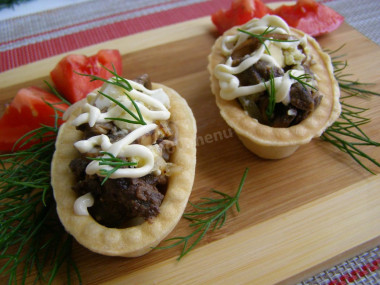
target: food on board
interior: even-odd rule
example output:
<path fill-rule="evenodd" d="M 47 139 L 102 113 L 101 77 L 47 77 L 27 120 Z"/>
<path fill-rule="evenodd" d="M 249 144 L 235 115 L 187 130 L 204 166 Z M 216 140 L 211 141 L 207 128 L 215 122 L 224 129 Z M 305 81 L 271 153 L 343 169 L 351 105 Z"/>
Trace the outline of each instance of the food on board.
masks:
<path fill-rule="evenodd" d="M 139 256 L 148 252 L 171 232 L 181 217 L 185 208 L 192 189 L 195 171 L 196 155 L 196 124 L 191 110 L 184 99 L 174 90 L 166 86 L 149 82 L 147 75 L 135 80 L 129 80 L 116 76 L 104 83 L 99 89 L 89 93 L 86 98 L 75 104 L 64 116 L 70 116 L 60 129 L 56 144 L 56 150 L 52 164 L 52 183 L 59 217 L 66 230 L 74 236 L 82 245 L 95 252 L 106 255 L 132 257 Z"/>
<path fill-rule="evenodd" d="M 334 75 L 330 56 L 322 50 L 318 43 L 311 37 L 301 31 L 291 28 L 279 16 L 267 15 L 260 19 L 254 19 L 244 25 L 232 28 L 219 37 L 215 43 L 209 56 L 209 63 L 208 67 L 211 77 L 211 87 L 222 116 L 225 120 L 235 131 L 245 146 L 254 153 L 263 158 L 274 159 L 284 158 L 292 154 L 300 145 L 308 143 L 312 138 L 317 137 L 339 117 L 341 108 L 339 101 L 340 91 Z"/>

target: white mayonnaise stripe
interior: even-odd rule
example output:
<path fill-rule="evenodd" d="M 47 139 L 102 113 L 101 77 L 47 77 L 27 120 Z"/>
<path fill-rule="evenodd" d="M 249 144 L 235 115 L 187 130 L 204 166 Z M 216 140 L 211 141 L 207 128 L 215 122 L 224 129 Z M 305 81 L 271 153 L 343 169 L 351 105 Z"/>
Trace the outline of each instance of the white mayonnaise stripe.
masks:
<path fill-rule="evenodd" d="M 289 27 L 285 21 L 278 17 L 270 16 L 265 16 L 259 20 L 250 22 L 249 22 L 240 28 L 253 34 L 260 34 L 266 31 L 267 27 L 276 28 L 274 32 L 284 34 L 289 34 L 290 30 Z M 238 33 L 238 34 L 227 36 L 223 39 L 222 46 L 222 51 L 224 55 L 231 55 L 233 48 L 239 45 L 248 39 L 250 35 L 243 33 Z"/>
<path fill-rule="evenodd" d="M 97 146 L 101 146 L 101 149 L 104 150 L 108 149 L 112 145 L 109 138 L 106 135 L 102 134 L 103 135 L 94 136 L 86 140 L 77 141 L 74 145 L 77 149 L 79 151 L 82 153 L 86 153 L 91 151 L 91 150 Z"/>
<path fill-rule="evenodd" d="M 142 85 L 133 81 L 128 81 L 134 89 L 133 89 L 127 93 L 135 102 L 138 106 L 146 122 L 152 122 L 156 120 L 168 120 L 170 117 L 170 113 L 167 108 L 170 107 L 170 102 L 166 93 L 161 89 L 149 90 Z M 111 120 L 105 118 L 112 118 L 117 117 L 126 119 L 130 119 L 132 117 L 119 106 L 98 93 L 95 99 L 93 95 L 87 97 L 87 103 L 82 106 L 82 113 L 71 123 L 75 126 L 78 126 L 87 122 L 91 128 L 97 123 L 103 123 L 111 121 Z M 110 96 L 118 101 L 135 114 L 138 114 L 130 100 L 126 95 L 127 91 L 122 88 L 106 82 L 101 89 L 102 92 Z M 108 111 L 100 111 L 106 107 Z"/>
<path fill-rule="evenodd" d="M 148 118 L 152 121 L 159 120 L 166 120 L 170 118 L 170 113 L 162 103 L 155 99 L 147 95 L 141 96 L 141 94 L 132 93 L 131 96 L 134 99 L 140 110 L 140 111 L 144 118 Z M 126 106 L 129 110 L 133 110 L 134 107 L 130 100 L 126 97 L 119 97 L 119 102 Z M 147 105 L 156 109 L 152 110 L 145 105 Z M 108 116 L 103 116 L 106 117 Z"/>
<path fill-rule="evenodd" d="M 156 124 L 147 124 L 149 125 L 144 125 L 136 129 L 130 133 L 122 139 L 111 145 L 106 151 L 111 153 L 115 156 L 118 156 L 119 152 L 121 151 L 123 147 L 125 147 L 129 145 L 134 141 L 144 135 L 154 130 L 157 126 Z"/>
<path fill-rule="evenodd" d="M 102 119 L 102 116 L 101 112 L 98 108 L 87 103 L 86 103 L 82 106 L 82 110 L 85 112 L 81 114 L 73 121 L 73 125 L 78 126 L 85 123 L 88 123 L 90 127 L 94 126 L 96 122 L 100 122 L 104 123 L 105 122 L 104 117 L 104 115 Z"/>
<path fill-rule="evenodd" d="M 100 146 L 102 151 L 110 153 L 116 157 L 134 158 L 138 160 L 138 166 L 135 168 L 121 168 L 115 171 L 109 178 L 124 178 L 122 177 L 136 178 L 144 176 L 148 174 L 152 171 L 154 164 L 154 156 L 150 149 L 142 145 L 130 144 L 134 141 L 144 135 L 154 130 L 158 126 L 155 124 L 148 124 L 136 129 L 120 140 L 112 144 L 108 136 L 104 135 L 95 136 L 88 139 L 79 141 L 73 145 L 82 153 L 90 152 L 95 146 Z M 86 169 L 86 173 L 90 175 L 96 174 L 101 177 L 100 169 L 111 170 L 112 167 L 105 165 L 100 165 L 98 161 L 91 161 Z M 108 158 L 108 155 L 103 156 Z"/>
<path fill-rule="evenodd" d="M 117 178 L 126 178 L 124 177 L 133 178 L 138 178 L 146 175 L 150 173 L 154 166 L 154 155 L 147 147 L 142 145 L 135 144 L 126 146 L 122 149 L 122 156 L 136 158 L 138 158 L 138 166 L 135 168 L 121 168 L 112 173 L 109 177 L 114 179 Z M 113 169 L 112 167 L 105 165 L 99 165 L 99 161 L 93 161 L 86 167 L 86 173 L 90 175 L 96 174 L 101 176 L 100 172 L 101 168 L 108 171 Z M 106 154 L 105 157 L 109 157 Z"/>
<path fill-rule="evenodd" d="M 94 202 L 94 199 L 91 193 L 87 193 L 82 196 L 76 199 L 75 203 L 74 204 L 74 212 L 78 215 L 82 215 L 87 216 L 89 215 L 88 210 L 87 208 L 93 206 Z"/>

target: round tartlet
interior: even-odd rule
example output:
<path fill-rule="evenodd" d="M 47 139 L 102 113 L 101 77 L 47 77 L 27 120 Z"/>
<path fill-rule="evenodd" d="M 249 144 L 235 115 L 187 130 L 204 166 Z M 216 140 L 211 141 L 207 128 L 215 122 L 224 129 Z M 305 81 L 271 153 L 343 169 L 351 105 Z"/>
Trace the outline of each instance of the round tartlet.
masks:
<path fill-rule="evenodd" d="M 258 156 L 267 159 L 279 159 L 287 157 L 293 154 L 299 146 L 309 143 L 313 138 L 321 136 L 324 130 L 328 127 L 339 117 L 341 110 L 341 106 L 339 101 L 340 95 L 340 90 L 334 74 L 330 56 L 326 53 L 322 51 L 321 47 L 315 39 L 299 30 L 290 28 L 290 35 L 294 35 L 298 38 L 307 37 L 307 46 L 314 63 L 311 67 L 311 71 L 316 75 L 318 84 L 319 91 L 324 94 L 320 104 L 308 117 L 298 124 L 287 128 L 278 128 L 272 127 L 259 123 L 257 119 L 251 117 L 247 114 L 236 100 L 225 100 L 220 95 L 220 88 L 219 81 L 214 74 L 215 66 L 226 61 L 226 57 L 222 54 L 222 42 L 224 37 L 238 33 L 238 27 L 233 27 L 227 31 L 221 36 L 215 42 L 208 57 L 208 70 L 210 74 L 211 86 L 212 93 L 215 95 L 216 103 L 220 110 L 220 114 L 229 126 L 234 129 L 239 138 L 246 147 L 252 152 Z"/>
<path fill-rule="evenodd" d="M 56 149 L 52 163 L 52 184 L 57 207 L 57 213 L 66 230 L 81 244 L 92 251 L 100 254 L 112 256 L 137 257 L 149 252 L 172 231 L 182 216 L 192 189 L 195 174 L 196 154 L 196 125 L 194 117 L 186 101 L 174 90 L 161 84 L 153 83 L 153 89 L 162 88 L 170 98 L 171 121 L 176 124 L 177 146 L 171 157 L 171 162 L 175 165 L 173 172 L 169 178 L 166 194 L 160 207 L 160 213 L 151 221 L 146 221 L 141 224 L 122 229 L 105 227 L 97 222 L 90 216 L 82 216 L 74 214 L 74 203 L 78 196 L 72 189 L 76 179 L 69 168 L 69 162 L 79 154 L 72 144 L 81 139 L 81 133 L 70 123 L 79 113 L 79 108 L 73 110 L 68 120 L 61 127 L 56 142 Z"/>

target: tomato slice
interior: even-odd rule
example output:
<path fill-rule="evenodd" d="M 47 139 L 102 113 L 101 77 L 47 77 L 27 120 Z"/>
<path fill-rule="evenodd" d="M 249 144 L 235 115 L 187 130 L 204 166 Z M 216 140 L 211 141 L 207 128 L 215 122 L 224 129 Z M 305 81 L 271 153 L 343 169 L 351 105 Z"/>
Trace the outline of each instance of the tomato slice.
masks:
<path fill-rule="evenodd" d="M 303 31 L 308 34 L 314 36 L 318 36 L 326 33 L 331 32 L 339 27 L 344 21 L 344 17 L 329 7 L 317 2 L 313 0 L 298 0 L 295 5 L 287 6 L 289 5 L 283 5 L 274 10 L 274 14 L 278 15 L 286 21 L 289 26 L 296 28 Z"/>
<path fill-rule="evenodd" d="M 40 127 L 42 124 L 50 126 L 54 126 L 55 120 L 55 113 L 53 108 L 49 106 L 46 102 L 53 104 L 61 102 L 61 99 L 50 93 L 38 87 L 27 87 L 19 90 L 13 100 L 6 108 L 4 113 L 0 119 L 0 152 L 11 152 L 15 142 L 29 132 Z M 67 109 L 68 105 L 64 104 L 54 105 L 63 111 Z M 29 144 L 22 147 L 24 149 L 33 144 Z M 62 111 L 57 114 L 62 116 Z M 63 121 L 59 121 L 60 124 Z"/>
<path fill-rule="evenodd" d="M 113 75 L 102 67 L 102 65 L 108 69 L 113 70 L 113 65 L 117 74 L 122 74 L 122 61 L 120 53 L 118 50 L 100 50 L 97 54 L 88 57 L 84 55 L 79 55 L 75 54 L 69 55 L 63 58 L 50 73 L 52 79 L 56 88 L 69 102 L 74 103 L 84 98 L 91 91 L 101 86 L 104 83 L 98 80 L 90 82 L 90 78 L 76 73 L 95 75 L 105 79 L 112 77 Z"/>
<path fill-rule="evenodd" d="M 230 28 L 237 25 L 241 25 L 247 22 L 253 18 L 260 18 L 265 15 L 273 11 L 268 7 L 260 0 L 234 0 L 231 4 L 230 8 L 227 10 L 222 9 L 218 11 L 211 16 L 212 21 L 216 26 L 219 33 L 221 34 Z"/>

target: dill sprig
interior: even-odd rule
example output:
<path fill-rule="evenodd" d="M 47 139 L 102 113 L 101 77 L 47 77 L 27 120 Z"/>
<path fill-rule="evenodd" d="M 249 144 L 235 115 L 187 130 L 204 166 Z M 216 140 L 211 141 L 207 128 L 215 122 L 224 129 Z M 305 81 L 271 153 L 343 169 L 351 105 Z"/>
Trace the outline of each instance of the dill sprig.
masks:
<path fill-rule="evenodd" d="M 358 80 L 351 80 L 346 78 L 353 75 L 351 74 L 343 73 L 348 64 L 346 60 L 342 61 L 341 59 L 344 55 L 333 55 L 343 47 L 342 45 L 341 47 L 333 51 L 327 51 L 331 56 L 334 69 L 334 75 L 338 82 L 341 91 L 345 93 L 345 96 L 341 96 L 342 111 L 340 117 L 322 134 L 321 138 L 335 146 L 341 151 L 348 154 L 351 157 L 361 166 L 370 173 L 375 174 L 370 168 L 365 165 L 364 161 L 367 161 L 380 168 L 380 163 L 374 158 L 370 156 L 360 148 L 364 146 L 372 146 L 376 147 L 380 146 L 380 143 L 372 140 L 360 127 L 370 122 L 370 119 L 365 117 L 364 114 L 368 109 L 345 103 L 344 100 L 351 97 L 365 97 L 371 95 L 375 95 L 380 96 L 380 93 L 375 92 L 365 89 L 364 87 L 373 84 L 363 83 Z"/>
<path fill-rule="evenodd" d="M 237 191 L 234 196 L 232 196 L 214 189 L 210 189 L 215 193 L 221 196 L 221 198 L 200 198 L 204 201 L 197 204 L 188 203 L 195 208 L 197 212 L 186 213 L 182 216 L 192 222 L 188 226 L 195 228 L 193 232 L 186 236 L 178 237 L 174 237 L 166 240 L 163 242 L 176 241 L 168 246 L 156 247 L 156 249 L 167 249 L 183 244 L 182 250 L 177 260 L 179 260 L 195 247 L 211 228 L 212 230 L 219 229 L 224 225 L 227 217 L 227 212 L 231 207 L 235 206 L 237 211 L 240 212 L 239 202 L 239 198 L 248 173 L 248 168 L 245 170 Z M 206 216 L 203 219 L 202 216 Z"/>
<path fill-rule="evenodd" d="M 91 78 L 90 82 L 94 81 L 99 80 L 112 85 L 117 86 L 125 90 L 124 94 L 128 97 L 135 109 L 137 113 L 137 115 L 126 107 L 122 103 L 108 95 L 100 91 L 98 93 L 110 100 L 116 104 L 125 111 L 132 117 L 136 120 L 135 121 L 123 118 L 106 118 L 104 119 L 121 121 L 133 124 L 147 125 L 144 119 L 138 106 L 131 96 L 127 93 L 133 90 L 133 88 L 129 82 L 125 79 L 117 74 L 113 66 L 114 72 L 104 66 L 101 67 L 111 73 L 114 77 L 107 79 L 101 78 L 101 77 L 89 74 L 85 74 L 74 72 L 80 75 L 86 76 Z"/>
<path fill-rule="evenodd" d="M 71 249 L 73 238 L 65 231 L 56 214 L 56 207 L 50 181 L 50 172 L 52 156 L 55 149 L 55 139 L 58 132 L 58 122 L 60 111 L 55 105 L 45 102 L 55 110 L 55 122 L 54 126 L 41 125 L 41 127 L 28 133 L 15 144 L 20 147 L 32 141 L 37 143 L 25 150 L 21 150 L 7 154 L 0 155 L 0 259 L 2 263 L 0 270 L 0 275 L 9 275 L 8 284 L 16 284 L 20 273 L 21 284 L 25 283 L 28 276 L 34 267 L 36 273 L 35 282 L 44 281 L 50 285 L 65 262 L 66 263 L 67 275 L 67 283 L 71 283 L 73 270 L 77 280 L 81 282 L 79 271 L 71 258 Z M 51 268 L 47 273 L 45 268 Z"/>
<path fill-rule="evenodd" d="M 346 98 L 354 96 L 358 96 L 362 97 L 364 96 L 373 95 L 380 96 L 380 93 L 369 90 L 364 88 L 375 84 L 369 83 L 361 82 L 358 80 L 347 79 L 347 77 L 353 76 L 353 74 L 345 73 L 344 74 L 344 70 L 349 66 L 347 60 L 340 60 L 345 56 L 344 54 L 336 55 L 336 53 L 340 51 L 344 46 L 344 44 L 335 50 L 326 50 L 330 55 L 334 69 L 334 75 L 338 82 L 340 89 L 347 94 L 342 98 Z"/>
<path fill-rule="evenodd" d="M 124 110 L 135 119 L 135 121 L 123 118 L 113 117 L 108 117 L 104 119 L 121 121 L 133 124 L 147 125 L 146 124 L 139 108 L 135 102 L 130 96 L 129 94 L 125 93 L 125 94 L 129 99 L 133 105 L 138 115 L 137 116 L 130 110 L 127 107 L 117 100 L 106 94 L 100 91 L 98 91 L 98 93 L 107 98 L 116 104 Z"/>
<path fill-rule="evenodd" d="M 265 41 L 280 42 L 296 42 L 300 40 L 277 39 L 269 36 L 268 35 L 274 32 L 277 28 L 278 27 L 273 27 L 269 26 L 260 34 L 255 34 L 245 30 L 238 28 L 237 30 L 250 36 L 251 37 L 258 39 L 259 41 L 264 47 L 266 51 L 270 56 L 271 54 L 266 44 L 265 45 Z"/>
<path fill-rule="evenodd" d="M 106 67 L 102 65 L 100 66 L 103 68 L 113 75 L 115 76 L 113 78 L 107 79 L 94 75 L 91 74 L 79 73 L 75 71 L 74 72 L 79 75 L 83 76 L 90 77 L 90 82 L 97 81 L 97 80 L 101 81 L 105 83 L 109 83 L 122 88 L 126 90 L 127 91 L 131 91 L 134 89 L 133 88 L 129 82 L 124 78 L 117 74 L 115 67 L 113 65 L 113 70 L 111 70 Z"/>
<path fill-rule="evenodd" d="M 265 82 L 264 81 L 264 85 L 268 93 L 269 97 L 268 105 L 266 109 L 266 114 L 268 117 L 268 119 L 272 118 L 274 112 L 276 101 L 276 95 L 274 75 L 273 68 L 270 73 L 269 87 L 267 86 Z"/>
<path fill-rule="evenodd" d="M 119 169 L 124 167 L 135 166 L 137 165 L 137 162 L 134 162 L 126 161 L 122 159 L 116 157 L 111 153 L 103 151 L 104 152 L 100 152 L 101 155 L 105 155 L 107 156 L 92 158 L 94 157 L 87 157 L 88 159 L 96 161 L 99 161 L 99 165 L 106 165 L 111 167 L 113 168 L 109 170 L 105 169 L 101 169 L 100 172 L 101 175 L 105 176 L 101 184 L 102 185 L 106 182 L 111 175 Z"/>
<path fill-rule="evenodd" d="M 307 89 L 306 86 L 310 87 L 311 89 L 318 90 L 316 87 L 311 84 L 306 81 L 308 81 L 312 79 L 312 76 L 309 74 L 305 73 L 299 76 L 294 76 L 290 71 L 289 73 L 289 77 L 295 80 L 302 85 L 304 89 Z"/>
<path fill-rule="evenodd" d="M 351 156 L 358 164 L 371 173 L 374 174 L 359 158 L 363 158 L 371 162 L 380 168 L 380 163 L 360 149 L 363 146 L 380 146 L 380 143 L 372 140 L 361 130 L 360 126 L 368 123 L 370 120 L 360 115 L 367 110 L 367 109 L 354 106 L 341 102 L 342 106 L 342 111 L 339 119 L 322 134 L 322 139 L 329 142 L 335 146 L 340 150 Z M 349 138 L 352 141 L 348 141 Z"/>

